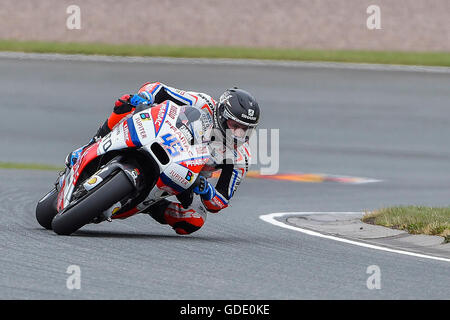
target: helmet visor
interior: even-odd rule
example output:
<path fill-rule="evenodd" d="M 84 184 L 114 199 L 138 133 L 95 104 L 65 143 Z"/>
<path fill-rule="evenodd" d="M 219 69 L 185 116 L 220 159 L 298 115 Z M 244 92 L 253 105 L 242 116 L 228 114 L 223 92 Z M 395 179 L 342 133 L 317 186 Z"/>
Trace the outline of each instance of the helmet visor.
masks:
<path fill-rule="evenodd" d="M 229 135 L 229 133 L 232 137 L 232 138 L 237 140 L 241 142 L 244 142 L 248 140 L 252 134 L 254 128 L 240 123 L 231 119 L 227 119 L 229 120 L 226 120 L 226 126 L 227 130 L 226 134 Z"/>

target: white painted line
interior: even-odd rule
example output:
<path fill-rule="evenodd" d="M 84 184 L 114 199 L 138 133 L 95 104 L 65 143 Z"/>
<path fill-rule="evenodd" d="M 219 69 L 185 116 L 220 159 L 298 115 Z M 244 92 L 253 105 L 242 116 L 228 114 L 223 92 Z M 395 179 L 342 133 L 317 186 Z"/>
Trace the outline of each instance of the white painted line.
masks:
<path fill-rule="evenodd" d="M 89 55 L 73 54 L 37 53 L 9 52 L 0 52 L 0 58 L 31 60 L 62 61 L 76 61 L 107 62 L 132 63 L 161 63 L 165 64 L 210 65 L 243 66 L 269 66 L 293 68 L 312 68 L 335 69 L 363 70 L 376 71 L 395 71 L 416 72 L 439 73 L 450 74 L 450 67 L 428 66 L 400 65 L 360 63 L 332 62 L 298 61 L 265 60 L 249 59 L 232 59 L 190 58 L 147 57 L 115 56 Z"/>
<path fill-rule="evenodd" d="M 304 233 L 309 235 L 332 240 L 368 248 L 373 249 L 406 255 L 422 258 L 437 260 L 441 261 L 450 262 L 450 259 L 446 258 L 427 255 L 389 248 L 351 240 L 334 236 L 328 235 L 294 226 L 281 222 L 275 219 L 281 217 L 289 215 L 332 214 L 348 214 L 363 213 L 361 212 L 286 212 L 282 213 L 275 213 L 262 215 L 258 217 L 264 221 L 280 227 Z"/>

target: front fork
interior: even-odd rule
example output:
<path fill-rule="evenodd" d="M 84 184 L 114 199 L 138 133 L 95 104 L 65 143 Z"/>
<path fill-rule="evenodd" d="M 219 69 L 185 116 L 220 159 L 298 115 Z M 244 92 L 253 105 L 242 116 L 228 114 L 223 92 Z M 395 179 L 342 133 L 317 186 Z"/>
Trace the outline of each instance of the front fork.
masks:
<path fill-rule="evenodd" d="M 136 190 L 129 198 L 119 201 L 103 212 L 103 217 L 99 217 L 96 222 L 100 222 L 105 220 L 112 221 L 112 216 L 131 203 L 145 188 L 144 175 L 138 164 L 133 159 L 129 159 L 122 155 L 119 155 L 105 165 L 88 179 L 82 185 L 86 192 L 88 192 L 117 171 L 123 171 Z"/>

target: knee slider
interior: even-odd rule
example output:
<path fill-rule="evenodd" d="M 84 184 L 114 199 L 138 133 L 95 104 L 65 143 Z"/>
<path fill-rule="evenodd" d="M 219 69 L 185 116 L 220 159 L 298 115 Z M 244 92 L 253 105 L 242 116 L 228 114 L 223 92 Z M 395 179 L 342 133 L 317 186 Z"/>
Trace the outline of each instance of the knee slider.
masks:
<path fill-rule="evenodd" d="M 183 235 L 190 234 L 200 229 L 202 227 L 200 226 L 196 226 L 185 221 L 181 221 L 177 222 L 172 226 L 174 230 L 175 230 L 177 234 L 181 234 Z"/>

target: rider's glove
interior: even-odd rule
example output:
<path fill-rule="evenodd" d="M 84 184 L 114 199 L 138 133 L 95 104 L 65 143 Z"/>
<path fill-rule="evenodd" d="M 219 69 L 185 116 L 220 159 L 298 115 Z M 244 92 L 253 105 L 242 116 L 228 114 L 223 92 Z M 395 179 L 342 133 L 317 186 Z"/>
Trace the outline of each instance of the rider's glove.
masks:
<path fill-rule="evenodd" d="M 136 95 L 132 95 L 129 100 L 129 103 L 135 107 L 141 104 L 149 105 L 153 104 L 154 100 L 152 96 L 152 95 L 145 91 L 142 92 Z"/>
<path fill-rule="evenodd" d="M 214 197 L 215 191 L 214 187 L 209 183 L 205 177 L 201 176 L 199 178 L 198 184 L 193 188 L 193 192 L 199 195 L 205 200 L 210 200 Z"/>
<path fill-rule="evenodd" d="M 115 107 L 120 107 L 125 104 L 129 104 L 130 95 L 128 94 L 126 94 L 122 96 L 115 102 Z"/>

